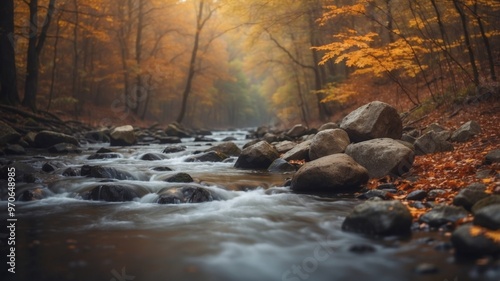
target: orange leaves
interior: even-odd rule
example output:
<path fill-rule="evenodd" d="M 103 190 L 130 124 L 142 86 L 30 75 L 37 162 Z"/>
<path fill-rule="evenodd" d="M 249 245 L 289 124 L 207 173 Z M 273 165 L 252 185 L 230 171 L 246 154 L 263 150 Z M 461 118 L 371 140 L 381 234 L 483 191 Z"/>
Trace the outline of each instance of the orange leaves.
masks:
<path fill-rule="evenodd" d="M 476 236 L 483 235 L 492 240 L 498 243 L 500 243 L 500 230 L 493 231 L 479 226 L 472 226 L 470 230 L 471 237 L 472 236 Z"/>

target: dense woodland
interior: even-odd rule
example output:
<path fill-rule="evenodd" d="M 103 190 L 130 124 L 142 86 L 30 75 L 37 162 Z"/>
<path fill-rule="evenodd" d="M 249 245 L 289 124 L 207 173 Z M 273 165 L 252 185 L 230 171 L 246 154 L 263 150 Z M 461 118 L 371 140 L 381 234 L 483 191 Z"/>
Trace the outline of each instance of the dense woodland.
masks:
<path fill-rule="evenodd" d="M 133 0 L 1 0 L 0 5 L 0 72 L 1 100 L 4 105 L 23 106 L 32 110 L 68 114 L 74 119 L 82 119 L 94 125 L 112 125 L 130 118 L 165 123 L 176 121 L 191 126 L 232 127 L 301 122 L 307 124 L 329 120 L 339 111 L 349 106 L 355 96 L 374 100 L 380 98 L 380 89 L 390 89 L 392 95 L 402 102 L 400 109 L 406 112 L 431 102 L 435 106 L 464 99 L 496 87 L 500 57 L 500 2 L 495 0 Z"/>

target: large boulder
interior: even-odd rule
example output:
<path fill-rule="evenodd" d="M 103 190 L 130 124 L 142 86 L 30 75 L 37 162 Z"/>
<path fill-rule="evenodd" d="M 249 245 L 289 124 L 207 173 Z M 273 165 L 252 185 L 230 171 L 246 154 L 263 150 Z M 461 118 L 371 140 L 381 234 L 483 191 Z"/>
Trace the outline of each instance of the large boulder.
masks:
<path fill-rule="evenodd" d="M 282 155 L 281 158 L 282 158 L 287 161 L 298 160 L 302 160 L 309 161 L 309 155 L 310 145 L 312 142 L 312 140 L 307 140 L 298 144 L 293 148 Z"/>
<path fill-rule="evenodd" d="M 480 133 L 481 133 L 481 128 L 479 124 L 474 121 L 470 121 L 464 124 L 454 132 L 453 133 L 451 137 L 451 140 L 455 142 L 465 142 L 472 138 L 474 136 Z"/>
<path fill-rule="evenodd" d="M 241 154 L 241 150 L 234 142 L 228 141 L 229 142 L 224 142 L 220 144 L 213 146 L 205 151 L 206 152 L 211 151 L 215 151 L 224 154 L 228 156 L 238 156 Z"/>
<path fill-rule="evenodd" d="M 298 124 L 296 125 L 284 134 L 292 138 L 298 138 L 306 134 L 307 134 L 308 128 L 301 124 Z"/>
<path fill-rule="evenodd" d="M 0 121 L 0 146 L 10 143 L 17 142 L 21 137 L 21 135 L 15 130 L 4 122 Z"/>
<path fill-rule="evenodd" d="M 340 129 L 329 129 L 318 132 L 314 137 L 310 145 L 309 152 L 309 159 L 313 160 L 329 155 L 339 153 L 343 153 L 347 147 L 350 143 L 349 136 L 344 130 Z"/>
<path fill-rule="evenodd" d="M 278 153 L 274 147 L 265 141 L 261 141 L 253 145 L 244 149 L 241 154 L 238 158 L 235 164 L 235 168 L 248 169 L 267 169 L 272 163 L 275 159 L 279 157 Z"/>
<path fill-rule="evenodd" d="M 37 133 L 34 139 L 34 146 L 40 148 L 46 148 L 62 143 L 68 143 L 79 147 L 79 143 L 77 139 L 71 136 L 64 134 L 51 131 L 42 131 L 38 133 Z"/>
<path fill-rule="evenodd" d="M 378 138 L 386 138 L 401 139 L 403 127 L 401 119 L 396 109 L 385 103 L 378 101 L 374 101 L 355 110 L 346 116 L 342 121 L 339 127 L 348 133 L 351 141 L 358 142 Z"/>
<path fill-rule="evenodd" d="M 402 235 L 406 235 L 411 233 L 412 216 L 408 208 L 399 201 L 367 201 L 356 206 L 351 213 L 347 216 L 342 225 L 342 229 L 346 231 L 378 236 Z"/>
<path fill-rule="evenodd" d="M 398 141 L 387 138 L 382 139 L 375 139 L 361 142 L 349 145 L 346 150 L 345 153 L 353 158 L 357 162 L 368 170 L 370 177 L 379 178 L 388 175 L 394 175 L 398 176 L 408 171 L 412 166 L 414 159 L 414 152 L 409 148 Z"/>
<path fill-rule="evenodd" d="M 291 185 L 291 189 L 296 192 L 306 193 L 323 192 L 331 193 L 354 192 L 358 191 L 363 184 L 366 184 L 369 178 L 367 170 L 359 164 L 354 161 L 350 156 L 343 154 L 335 154 L 323 157 L 305 164 L 296 172 L 292 179 Z"/>
<path fill-rule="evenodd" d="M 454 149 L 453 145 L 445 139 L 447 138 L 441 134 L 433 131 L 429 131 L 429 132 L 416 139 L 414 143 L 415 151 L 416 155 L 422 155 L 448 151 L 453 151 Z"/>
<path fill-rule="evenodd" d="M 135 134 L 134 129 L 131 125 L 124 125 L 126 126 L 122 126 L 114 128 L 110 133 L 110 145 L 113 146 L 129 146 L 137 144 L 137 138 Z"/>

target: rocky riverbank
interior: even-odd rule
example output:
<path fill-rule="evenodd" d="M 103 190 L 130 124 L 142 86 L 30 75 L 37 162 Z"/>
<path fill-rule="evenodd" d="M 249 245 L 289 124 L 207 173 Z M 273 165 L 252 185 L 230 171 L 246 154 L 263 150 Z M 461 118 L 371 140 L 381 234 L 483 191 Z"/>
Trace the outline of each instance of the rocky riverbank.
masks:
<path fill-rule="evenodd" d="M 316 129 L 298 125 L 284 131 L 261 127 L 249 134 L 247 143 L 240 148 L 228 137 L 220 144 L 198 149 L 183 160 L 187 162 L 234 162 L 234 168 L 289 175 L 290 179 L 282 184 L 289 187 L 289 191 L 268 189 L 268 193 L 279 192 L 292 192 L 302 194 L 318 194 L 322 196 L 356 197 L 364 201 L 354 208 L 342 225 L 342 230 L 375 237 L 396 236 L 406 237 L 414 232 L 437 231 L 449 233 L 450 241 L 446 249 L 461 257 L 477 259 L 487 257 L 488 264 L 495 267 L 500 250 L 500 202 L 499 169 L 500 156 L 498 130 L 498 105 L 478 105 L 478 114 L 465 114 L 453 124 L 439 124 L 435 122 L 418 126 L 403 126 L 399 113 L 389 104 L 373 102 L 356 109 L 339 123 L 328 123 Z M 40 171 L 28 164 L 14 161 L 19 155 L 36 155 L 41 152 L 53 155 L 81 154 L 86 144 L 102 143 L 103 148 L 89 155 L 88 159 L 113 159 L 122 157 L 113 147 L 165 144 L 163 152 L 150 152 L 139 156 L 142 161 L 159 161 L 169 158 L 169 154 L 185 151 L 182 141 L 185 137 L 204 144 L 216 141 L 208 130 L 190 130 L 174 123 L 165 127 L 135 128 L 129 125 L 107 128 L 93 129 L 45 118 L 31 119 L 15 118 L 15 112 L 9 112 L 8 118 L 0 123 L 0 136 L 2 181 L 6 180 L 6 168 L 16 166 L 16 182 L 40 183 L 39 187 L 28 189 L 17 195 L 18 199 L 26 201 L 43 199 L 58 191 L 47 187 L 44 182 L 54 175 L 65 177 L 89 177 L 103 180 L 74 195 L 84 200 L 97 200 L 115 202 L 131 201 L 149 194 L 150 190 L 129 181 L 146 181 L 150 175 L 139 172 L 134 173 L 100 165 L 65 166 L 64 161 L 45 161 Z M 177 184 L 157 191 L 157 204 L 198 203 L 223 199 L 203 183 L 174 167 L 154 166 L 154 172 L 166 172 L 155 179 Z M 0 196 L 5 200 L 6 190 L 1 189 Z"/>

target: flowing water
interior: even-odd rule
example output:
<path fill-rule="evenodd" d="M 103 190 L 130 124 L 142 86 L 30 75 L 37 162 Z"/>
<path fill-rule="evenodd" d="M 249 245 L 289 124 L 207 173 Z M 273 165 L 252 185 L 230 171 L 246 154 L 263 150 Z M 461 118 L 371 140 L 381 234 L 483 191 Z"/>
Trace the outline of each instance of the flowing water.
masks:
<path fill-rule="evenodd" d="M 16 269 L 15 280 L 90 280 L 115 281 L 184 280 L 188 281 L 215 280 L 448 280 L 471 280 L 478 276 L 491 276 L 491 280 L 498 280 L 498 272 L 484 273 L 470 264 L 457 261 L 446 251 L 434 249 L 449 240 L 440 233 L 415 233 L 409 238 L 374 239 L 341 231 L 342 220 L 359 201 L 351 198 L 324 197 L 291 193 L 283 184 L 289 176 L 234 169 L 232 163 L 188 163 L 183 160 L 194 152 L 208 148 L 206 143 L 195 143 L 188 139 L 183 144 L 188 146 L 187 151 L 170 154 L 170 159 L 155 161 L 138 160 L 141 155 L 148 152 L 161 152 L 166 145 L 157 144 L 114 149 L 123 157 L 118 159 L 88 160 L 87 157 L 103 145 L 87 145 L 79 156 L 56 156 L 40 153 L 39 158 L 21 157 L 16 160 L 30 162 L 39 168 L 47 161 L 62 161 L 68 166 L 80 167 L 84 164 L 108 166 L 126 170 L 142 177 L 142 181 L 120 181 L 129 184 L 139 185 L 152 193 L 134 201 L 118 203 L 82 200 L 77 194 L 102 180 L 85 177 L 63 177 L 60 170 L 43 178 L 41 183 L 17 185 L 18 191 L 35 186 L 47 186 L 53 194 L 42 200 L 29 202 L 16 202 Z M 223 200 L 194 204 L 162 205 L 155 203 L 158 196 L 155 192 L 172 184 L 161 181 L 163 175 L 174 172 L 156 172 L 151 167 L 165 166 L 190 174 Z M 233 135 L 240 146 L 244 143 L 245 131 L 215 133 L 212 137 L 218 140 Z M 417 274 L 414 269 L 421 263 L 434 263 L 440 271 L 432 274 Z M 0 207 L 5 211 L 7 203 L 2 200 Z M 1 212 L 0 219 L 6 221 L 6 212 Z"/>

